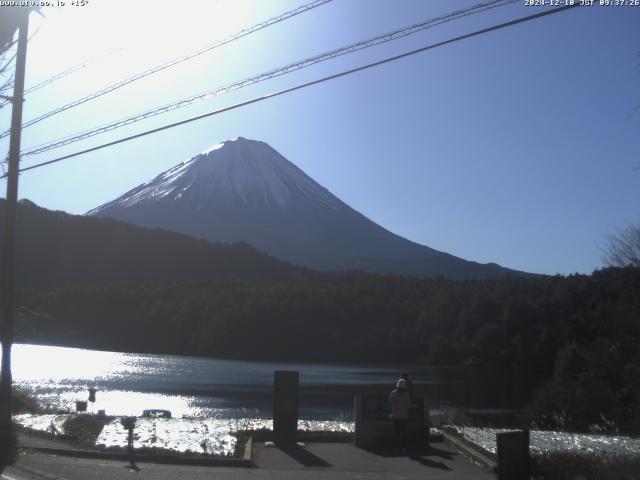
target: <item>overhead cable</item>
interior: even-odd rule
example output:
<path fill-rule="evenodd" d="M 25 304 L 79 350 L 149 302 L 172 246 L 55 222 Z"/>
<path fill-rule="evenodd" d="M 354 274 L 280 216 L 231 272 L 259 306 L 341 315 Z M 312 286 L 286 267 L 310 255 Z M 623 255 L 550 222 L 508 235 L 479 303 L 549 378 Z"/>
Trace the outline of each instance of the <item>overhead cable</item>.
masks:
<path fill-rule="evenodd" d="M 117 52 L 119 50 L 114 50 L 102 55 L 84 61 L 44 80 L 36 84 L 25 90 L 24 94 L 25 96 L 34 92 L 46 86 L 70 75 Z M 0 108 L 9 103 L 10 102 L 6 100 L 0 103 Z"/>
<path fill-rule="evenodd" d="M 146 77 L 199 56 L 214 49 L 272 25 L 293 17 L 330 2 L 334 0 L 314 0 L 314 1 L 255 25 L 242 30 L 221 40 L 206 46 L 192 53 L 175 58 L 169 61 L 117 82 L 95 92 L 66 104 L 23 123 L 22 127 L 25 128 L 40 122 L 52 116 L 80 105 L 118 89 Z M 0 133 L 0 138 L 7 137 L 10 133 L 10 129 Z"/>
<path fill-rule="evenodd" d="M 189 106 L 197 102 L 227 93 L 299 70 L 344 55 L 392 41 L 454 20 L 518 1 L 519 0 L 491 0 L 460 10 L 386 33 L 286 65 L 251 77 L 222 86 L 122 119 L 33 147 L 23 152 L 22 156 L 34 155 L 67 145 L 138 122 L 158 115 Z"/>
<path fill-rule="evenodd" d="M 548 10 L 489 27 L 429 45 L 397 55 L 318 79 L 265 95 L 183 120 L 103 144 L 26 167 L 19 169 L 20 173 L 56 163 L 78 156 L 165 130 L 206 118 L 256 103 L 328 81 L 385 64 L 420 53 L 460 41 L 543 17 L 562 12 L 580 6 L 576 3 Z M 5 178 L 7 174 L 0 176 L 0 178 Z"/>

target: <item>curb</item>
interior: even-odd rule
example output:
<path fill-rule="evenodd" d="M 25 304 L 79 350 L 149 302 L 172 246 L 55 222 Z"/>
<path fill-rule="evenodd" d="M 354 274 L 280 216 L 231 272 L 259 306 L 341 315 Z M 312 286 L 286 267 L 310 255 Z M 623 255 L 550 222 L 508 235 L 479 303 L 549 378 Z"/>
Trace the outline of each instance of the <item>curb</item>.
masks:
<path fill-rule="evenodd" d="M 134 462 L 141 462 L 182 465 L 205 466 L 218 466 L 231 467 L 252 468 L 255 466 L 252 460 L 252 442 L 251 438 L 246 445 L 250 448 L 245 448 L 243 458 L 215 458 L 163 455 L 136 454 L 134 457 Z M 85 450 L 79 450 L 63 448 L 54 448 L 18 445 L 18 448 L 53 455 L 92 459 L 115 460 L 129 462 L 129 455 L 125 453 L 115 452 L 108 452 Z"/>
<path fill-rule="evenodd" d="M 339 432 L 317 433 L 297 432 L 297 440 L 302 442 L 311 443 L 353 443 L 354 439 L 354 434 L 349 432 Z M 251 433 L 251 438 L 257 441 L 273 441 L 274 439 L 273 431 L 257 431 Z"/>
<path fill-rule="evenodd" d="M 446 443 L 448 443 L 464 453 L 468 455 L 478 462 L 495 472 L 497 469 L 497 462 L 481 452 L 465 443 L 459 439 L 445 431 L 441 431 L 442 435 Z"/>
<path fill-rule="evenodd" d="M 251 465 L 254 466 L 252 461 L 253 455 L 253 438 L 254 437 L 250 436 L 245 444 L 242 460 L 246 461 L 251 462 Z"/>

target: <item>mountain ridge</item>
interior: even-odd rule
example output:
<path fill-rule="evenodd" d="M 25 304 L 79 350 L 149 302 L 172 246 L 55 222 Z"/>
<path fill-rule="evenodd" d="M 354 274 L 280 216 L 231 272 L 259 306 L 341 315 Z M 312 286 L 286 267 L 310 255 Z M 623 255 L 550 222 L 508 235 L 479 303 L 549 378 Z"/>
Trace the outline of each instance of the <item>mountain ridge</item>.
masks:
<path fill-rule="evenodd" d="M 116 220 L 89 217 L 44 209 L 27 200 L 20 200 L 17 211 L 15 253 L 16 283 L 18 287 L 37 287 L 53 285 L 93 285 L 120 282 L 138 283 L 168 281 L 208 282 L 222 280 L 272 280 L 294 278 L 307 274 L 305 270 L 272 257 L 245 243 L 214 243 L 161 229 L 147 229 Z M 6 200 L 0 198 L 0 248 L 3 243 L 4 221 Z"/>
<path fill-rule="evenodd" d="M 360 270 L 372 273 L 387 273 L 417 276 L 442 276 L 457 279 L 531 275 L 491 263 L 483 264 L 462 259 L 406 239 L 377 224 L 345 203 L 264 142 L 239 137 L 218 144 L 187 160 L 180 163 L 115 199 L 87 212 L 88 216 L 110 217 L 148 228 L 163 228 L 212 241 L 244 241 L 269 254 L 294 264 L 322 271 Z"/>

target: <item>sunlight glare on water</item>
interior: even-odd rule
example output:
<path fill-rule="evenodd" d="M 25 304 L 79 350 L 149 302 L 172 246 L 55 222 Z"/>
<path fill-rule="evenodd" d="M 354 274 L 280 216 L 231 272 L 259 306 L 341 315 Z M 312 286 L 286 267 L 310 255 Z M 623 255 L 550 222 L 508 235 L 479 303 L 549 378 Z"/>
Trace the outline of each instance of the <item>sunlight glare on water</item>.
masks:
<path fill-rule="evenodd" d="M 135 425 L 134 445 L 135 449 L 146 448 L 159 448 L 183 452 L 194 452 L 218 455 L 231 455 L 234 451 L 236 443 L 235 433 L 241 430 L 270 430 L 274 427 L 272 420 L 246 417 L 242 419 L 209 418 L 205 419 L 185 419 L 139 418 Z M 53 430 L 60 432 L 64 431 L 64 422 L 70 415 L 37 415 L 23 414 L 15 417 L 16 421 L 26 427 L 38 430 L 51 432 Z M 117 418 L 105 425 L 96 441 L 96 445 L 106 447 L 127 447 L 127 432 Z M 335 421 L 307 421 L 301 420 L 298 424 L 299 431 L 354 432 L 353 422 Z"/>
<path fill-rule="evenodd" d="M 126 373 L 128 365 L 125 356 L 121 353 L 69 348 L 19 344 L 12 347 L 12 361 L 13 377 L 22 381 L 39 381 L 70 379 L 103 378 Z"/>
<path fill-rule="evenodd" d="M 157 408 L 170 410 L 174 416 L 199 416 L 201 409 L 192 407 L 194 397 L 179 395 L 169 395 L 153 392 L 138 392 L 132 383 L 131 390 L 116 387 L 125 387 L 129 376 L 162 375 L 162 362 L 152 366 L 140 361 L 141 356 L 116 352 L 109 352 L 72 348 L 17 344 L 12 347 L 12 366 L 14 382 L 19 386 L 35 393 L 41 402 L 53 409 L 66 410 L 74 409 L 76 400 L 88 400 L 88 388 L 98 386 L 97 402 L 89 404 L 89 411 L 105 410 L 109 415 L 140 415 L 144 409 Z"/>
<path fill-rule="evenodd" d="M 137 354 L 23 344 L 16 344 L 12 348 L 13 377 L 16 384 L 36 395 L 52 411 L 75 411 L 75 402 L 87 400 L 89 387 L 97 388 L 96 403 L 89 405 L 89 411 L 105 410 L 107 415 L 141 415 L 144 409 L 169 409 L 174 417 L 225 418 L 244 418 L 246 409 L 252 411 L 255 418 L 271 416 L 273 376 L 275 370 L 299 370 L 302 392 L 308 392 L 301 410 L 301 418 L 328 419 L 351 415 L 353 392 L 365 385 L 379 383 L 385 390 L 395 384 L 398 373 L 394 368 L 384 370 L 377 367 L 310 364 L 289 364 L 164 355 Z"/>

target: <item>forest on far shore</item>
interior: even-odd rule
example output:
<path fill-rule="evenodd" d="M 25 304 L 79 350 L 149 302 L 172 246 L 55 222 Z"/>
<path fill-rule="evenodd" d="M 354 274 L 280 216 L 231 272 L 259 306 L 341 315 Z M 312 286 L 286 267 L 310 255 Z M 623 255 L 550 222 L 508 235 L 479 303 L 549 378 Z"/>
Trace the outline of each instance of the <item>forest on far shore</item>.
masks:
<path fill-rule="evenodd" d="M 167 231 L 146 229 L 113 220 L 71 215 L 43 209 L 28 201 L 21 201 L 17 213 L 16 282 L 18 289 L 17 341 L 121 351 L 163 353 L 245 359 L 319 362 L 416 363 L 457 366 L 482 366 L 540 374 L 551 380 L 532 402 L 540 420 L 551 426 L 587 430 L 595 423 L 640 434 L 640 249 L 640 226 L 633 226 L 610 238 L 608 264 L 637 266 L 602 269 L 590 275 L 505 277 L 496 279 L 457 281 L 440 278 L 419 278 L 361 273 L 323 273 L 297 267 L 269 256 L 246 244 L 216 244 Z M 4 202 L 0 200 L 0 221 L 4 213 Z"/>
<path fill-rule="evenodd" d="M 553 380 L 537 397 L 534 405 L 549 422 L 580 429 L 608 422 L 625 431 L 640 431 L 640 282 L 640 268 L 607 268 L 587 275 L 460 281 L 353 273 L 304 274 L 292 280 L 242 280 L 199 283 L 123 283 L 104 285 L 71 285 L 43 288 L 22 288 L 20 294 L 19 337 L 24 341 L 113 350 L 264 360 L 339 362 L 405 363 L 460 366 L 468 365 L 491 366 L 545 374 Z"/>

